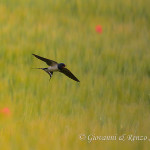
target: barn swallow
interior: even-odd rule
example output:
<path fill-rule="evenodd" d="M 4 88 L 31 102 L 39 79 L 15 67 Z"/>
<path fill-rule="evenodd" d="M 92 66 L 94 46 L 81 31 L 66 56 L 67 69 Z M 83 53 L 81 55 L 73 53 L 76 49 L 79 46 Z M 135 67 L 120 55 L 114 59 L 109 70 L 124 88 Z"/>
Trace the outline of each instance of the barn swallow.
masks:
<path fill-rule="evenodd" d="M 52 78 L 53 74 L 53 72 L 60 72 L 64 74 L 70 78 L 78 82 L 81 82 L 70 72 L 72 71 L 70 71 L 66 68 L 64 67 L 67 66 L 63 63 L 57 63 L 57 62 L 43 57 L 33 54 L 32 55 L 41 60 L 45 62 L 49 67 L 45 68 L 35 68 L 37 69 L 41 69 L 48 73 L 50 77 L 50 80 Z"/>

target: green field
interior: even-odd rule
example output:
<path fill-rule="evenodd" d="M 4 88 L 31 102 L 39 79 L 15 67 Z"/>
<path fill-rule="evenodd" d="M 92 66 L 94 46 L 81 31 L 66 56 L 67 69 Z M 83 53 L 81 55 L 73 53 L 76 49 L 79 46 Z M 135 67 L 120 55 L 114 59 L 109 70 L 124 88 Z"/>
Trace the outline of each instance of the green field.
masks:
<path fill-rule="evenodd" d="M 0 0 L 0 110 L 7 106 L 12 113 L 8 116 L 0 112 L 0 149 L 3 150 L 122 150 L 149 150 L 150 144 L 150 103 L 150 7 L 150 0 L 68 0 Z M 37 67 L 47 67 L 46 64 L 32 56 L 32 53 L 55 60 L 59 62 L 64 62 L 67 66 L 77 77 L 82 82 L 78 83 L 59 73 L 55 73 L 49 83 L 49 77 L 44 71 L 31 69 Z M 117 139 L 113 141 L 94 140 L 94 136 L 110 136 L 116 135 Z M 128 140 L 128 135 L 143 136 L 147 136 L 148 140 L 132 141 Z M 103 30 L 101 35 L 95 31 L 96 25 L 101 25 Z M 119 141 L 118 138 L 125 133 L 125 141 Z M 87 138 L 84 140 L 80 140 L 80 135 L 84 134 Z M 88 136 L 93 139 L 90 143 Z"/>

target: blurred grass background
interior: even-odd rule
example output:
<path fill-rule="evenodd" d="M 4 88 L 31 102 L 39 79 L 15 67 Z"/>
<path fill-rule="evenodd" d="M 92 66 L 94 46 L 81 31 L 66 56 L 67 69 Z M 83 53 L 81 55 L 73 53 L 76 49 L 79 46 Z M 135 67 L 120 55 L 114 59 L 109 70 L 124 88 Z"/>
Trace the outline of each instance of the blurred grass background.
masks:
<path fill-rule="evenodd" d="M 149 150 L 150 142 L 146 141 L 123 142 L 119 141 L 93 141 L 90 143 L 86 140 L 82 142 L 79 138 L 80 134 L 107 135 L 120 135 L 124 134 L 143 135 L 150 136 L 150 41 L 149 43 L 150 35 L 150 0 L 128 0 L 124 1 L 116 0 L 69 0 L 48 0 L 44 1 L 40 0 L 1 0 L 0 3 L 0 101 L 0 108 L 7 107 L 11 110 L 11 115 L 8 117 L 0 115 L 0 145 L 1 149 L 26 150 L 31 149 L 39 150 L 43 149 L 66 150 L 75 150 L 79 149 L 86 150 L 101 149 L 105 150 L 112 149 L 122 149 Z M 49 77 L 44 71 L 30 69 L 33 67 L 46 67 L 46 64 L 38 60 L 30 54 L 34 53 L 60 62 L 64 62 L 67 66 L 79 79 L 82 82 L 79 84 L 61 74 L 55 73 L 50 82 L 48 82 Z M 102 35 L 95 32 L 95 27 L 100 24 L 103 29 Z"/>

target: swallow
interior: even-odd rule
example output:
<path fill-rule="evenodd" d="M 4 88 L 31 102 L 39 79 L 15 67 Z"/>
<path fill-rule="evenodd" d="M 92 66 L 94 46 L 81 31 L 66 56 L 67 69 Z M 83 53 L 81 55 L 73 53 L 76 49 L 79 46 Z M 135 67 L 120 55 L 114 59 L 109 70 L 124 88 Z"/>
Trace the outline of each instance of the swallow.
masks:
<path fill-rule="evenodd" d="M 80 82 L 71 72 L 71 71 L 66 68 L 65 69 L 66 65 L 63 63 L 58 63 L 55 61 L 42 57 L 35 54 L 32 54 L 32 55 L 41 60 L 45 62 L 49 67 L 45 68 L 34 68 L 37 69 L 41 69 L 45 71 L 45 72 L 49 74 L 50 78 L 51 79 L 53 75 L 53 72 L 59 72 L 64 74 L 70 78 L 78 82 Z"/>

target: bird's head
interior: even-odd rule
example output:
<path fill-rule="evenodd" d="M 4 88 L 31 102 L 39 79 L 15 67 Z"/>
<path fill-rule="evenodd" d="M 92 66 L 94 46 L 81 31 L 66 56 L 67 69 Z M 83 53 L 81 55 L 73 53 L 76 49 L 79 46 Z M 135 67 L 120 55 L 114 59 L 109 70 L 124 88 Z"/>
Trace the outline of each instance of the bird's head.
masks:
<path fill-rule="evenodd" d="M 58 69 L 62 70 L 66 65 L 63 63 L 59 63 L 58 65 Z"/>

